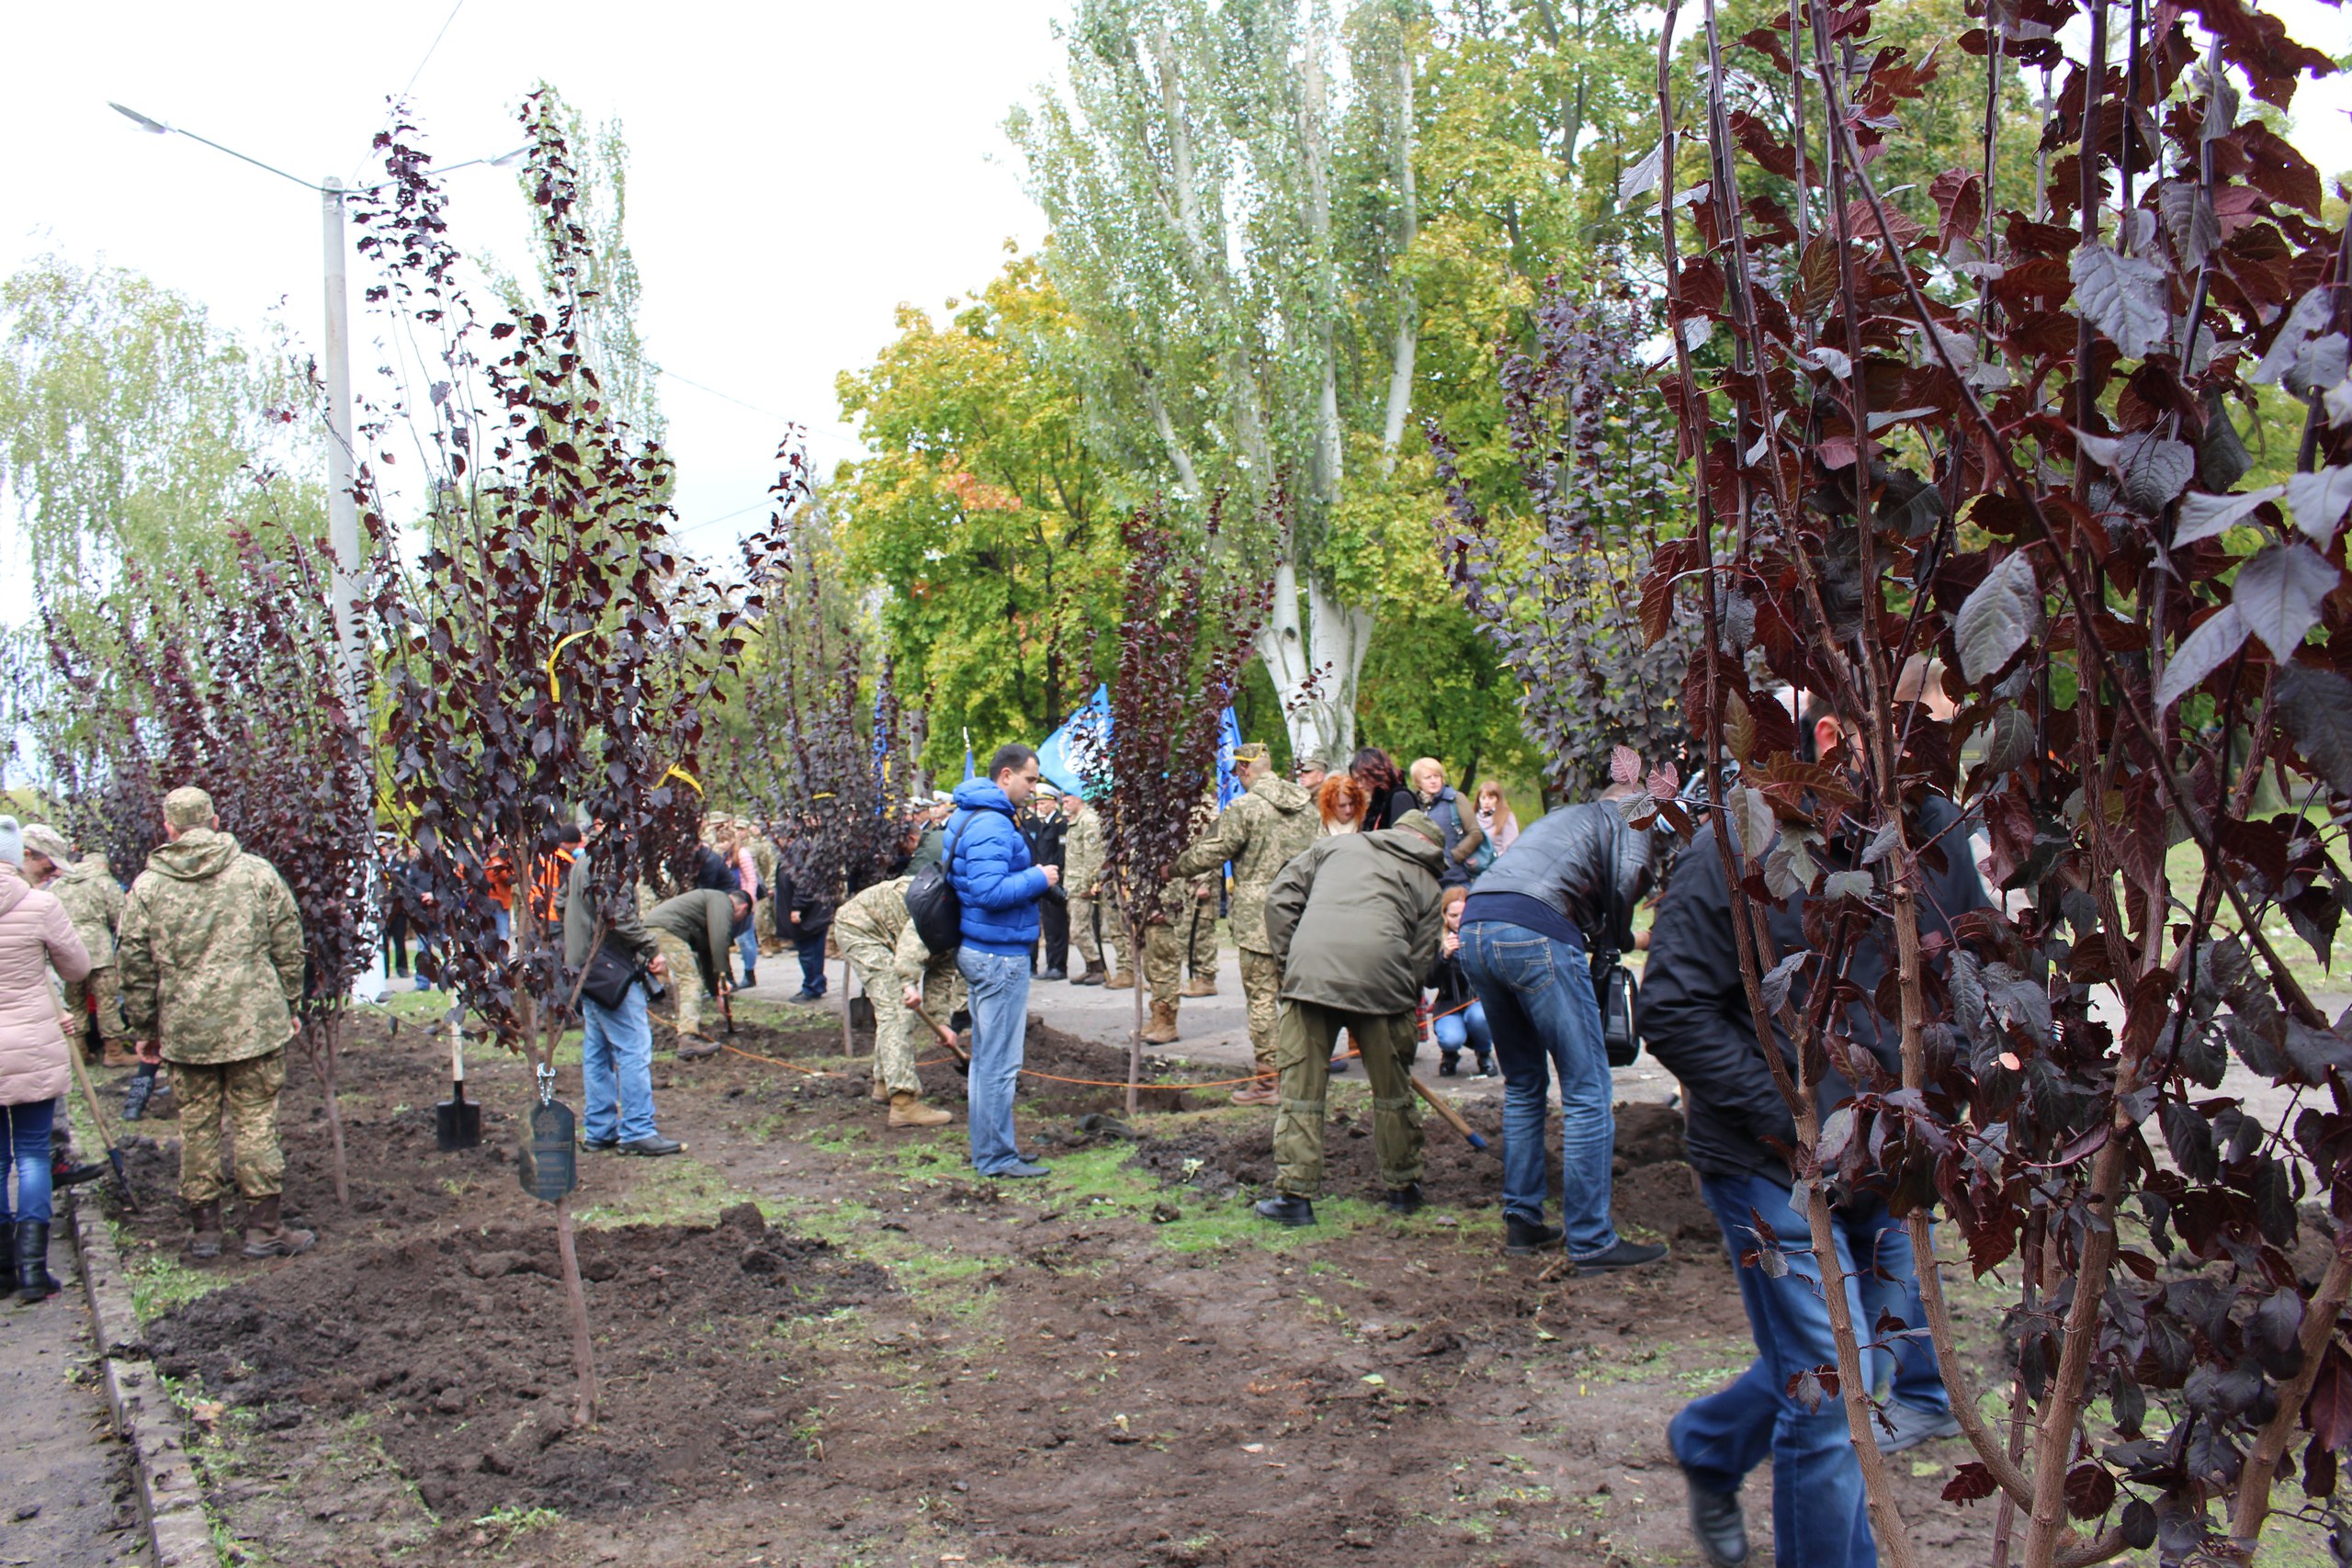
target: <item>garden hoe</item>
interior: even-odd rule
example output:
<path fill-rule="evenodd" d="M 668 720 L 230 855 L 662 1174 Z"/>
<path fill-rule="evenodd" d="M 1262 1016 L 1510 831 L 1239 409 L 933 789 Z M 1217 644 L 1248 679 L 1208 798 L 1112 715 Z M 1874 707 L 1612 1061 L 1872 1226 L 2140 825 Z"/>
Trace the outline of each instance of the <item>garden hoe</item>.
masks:
<path fill-rule="evenodd" d="M 127 1208 L 136 1212 L 138 1207 L 120 1151 L 109 1133 L 96 1096 L 89 1079 L 79 1042 L 70 1042 L 68 1053 L 75 1079 L 83 1096 L 94 1127 L 105 1146 L 113 1176 Z"/>
<path fill-rule="evenodd" d="M 464 1094 L 463 1037 L 461 1015 L 453 1008 L 449 1023 L 453 1087 L 452 1099 L 435 1105 L 436 1145 L 442 1152 L 453 1152 L 478 1146 L 481 1141 L 481 1107 L 467 1100 Z"/>

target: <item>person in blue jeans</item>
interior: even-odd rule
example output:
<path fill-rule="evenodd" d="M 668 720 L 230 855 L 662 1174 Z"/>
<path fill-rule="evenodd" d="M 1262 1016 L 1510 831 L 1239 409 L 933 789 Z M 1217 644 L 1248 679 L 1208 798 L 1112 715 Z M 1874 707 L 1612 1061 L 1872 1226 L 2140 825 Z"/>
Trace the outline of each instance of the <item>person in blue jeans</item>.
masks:
<path fill-rule="evenodd" d="M 1599 802 L 1556 808 L 1527 829 L 1473 886 L 1461 915 L 1461 962 L 1484 1010 L 1505 1084 L 1503 1174 L 1506 1251 L 1520 1255 L 1562 1243 L 1579 1273 L 1653 1264 L 1666 1255 L 1664 1247 L 1624 1240 L 1613 1229 L 1611 1210 L 1613 1156 L 1613 1092 L 1589 949 L 1596 945 L 1618 952 L 1634 945 L 1629 916 L 1652 877 L 1652 837 L 1631 829 L 1613 803 Z M 1546 1224 L 1546 1134 L 1552 1084 L 1556 1077 L 1561 1108 L 1563 1226 Z"/>
<path fill-rule="evenodd" d="M 996 750 L 987 778 L 967 780 L 954 793 L 955 809 L 945 825 L 944 856 L 960 907 L 961 944 L 956 963 L 968 986 L 973 1033 L 967 1094 L 970 1159 L 976 1170 L 987 1177 L 1029 1178 L 1046 1175 L 1048 1168 L 1025 1158 L 1016 1146 L 1012 1094 L 1023 1059 L 1030 953 L 1040 933 L 1039 899 L 1059 881 L 1059 867 L 1035 865 L 1015 814 L 1030 800 L 1040 773 L 1035 751 L 1016 742 Z"/>
<path fill-rule="evenodd" d="M 1453 1077 L 1459 1072 L 1459 1058 L 1465 1046 L 1473 1053 L 1476 1077 L 1492 1076 L 1492 1037 L 1483 1006 L 1473 990 L 1460 962 L 1460 919 L 1467 888 L 1457 885 L 1442 890 L 1444 927 L 1437 969 L 1430 987 L 1433 991 L 1431 1030 L 1441 1051 L 1440 1076 Z"/>
<path fill-rule="evenodd" d="M 582 991 L 579 1000 L 583 1029 L 582 1139 L 589 1150 L 657 1156 L 683 1153 L 684 1144 L 661 1135 L 656 1125 L 650 1071 L 652 1043 L 646 984 L 641 979 L 628 986 L 618 1004 L 607 1008 Z M 591 963 L 600 926 L 603 944 L 657 979 L 668 976 L 668 965 L 639 915 L 634 879 L 627 876 L 601 922 L 591 852 L 585 849 L 573 860 L 567 886 L 563 926 L 567 964 L 576 971 Z M 600 822 L 589 843 L 611 853 L 604 844 L 605 827 Z M 677 983 L 697 983 L 690 975 Z"/>
<path fill-rule="evenodd" d="M 1790 1378 L 1837 1360 L 1810 1224 L 1791 1204 L 1792 1174 L 1781 1156 L 1796 1143 L 1792 1119 L 1756 1035 L 1733 937 L 1733 901 L 1712 823 L 1681 853 L 1652 931 L 1639 1000 L 1639 1031 L 1653 1055 L 1679 1079 L 1686 1103 L 1686 1149 L 1733 1258 L 1758 1358 L 1731 1386 L 1693 1402 L 1670 1423 L 1668 1442 L 1686 1476 L 1692 1531 L 1708 1563 L 1743 1563 L 1748 1549 L 1738 1494 L 1744 1476 L 1769 1455 L 1772 1461 L 1775 1561 L 1816 1568 L 1866 1568 L 1876 1561 L 1860 1472 L 1843 1404 L 1832 1397 L 1809 1407 L 1790 1392 Z M 1878 1412 L 1880 1450 L 1891 1453 L 1959 1432 L 1931 1347 L 1920 1337 L 1877 1325 L 1893 1317 L 1907 1331 L 1925 1326 L 1911 1240 L 1868 1180 L 1837 1197 L 1830 1224 L 1871 1386 L 1893 1352 L 1892 1396 Z M 1825 1116 L 1863 1089 L 1900 1086 L 1899 1029 L 1860 1001 L 1842 1019 L 1849 1056 L 1873 1081 L 1857 1087 L 1832 1067 L 1816 1087 Z M 1917 905 L 1922 937 L 1951 939 L 1951 922 L 1988 903 L 1968 853 L 1951 852 L 1941 866 L 1921 860 Z M 1888 954 L 1868 933 L 1846 949 L 1842 978 L 1860 998 L 1873 996 L 1888 971 Z M 1804 892 L 1767 910 L 1771 945 L 1782 958 L 1805 950 Z M 1960 813 L 1950 802 L 1929 795 L 1916 809 L 1911 842 L 1931 842 L 1956 826 Z M 1815 852 L 1829 872 L 1859 867 L 1868 833 L 1848 829 Z M 1837 756 L 1845 727 L 1833 714 L 1807 715 L 1815 753 Z M 1795 1076 L 1794 1047 L 1777 1032 L 1771 1043 Z M 1804 1018 L 1807 977 L 1802 973 L 1790 1004 Z M 1789 1265 L 1777 1278 L 1761 1264 L 1774 1251 Z M 1769 1246 L 1758 1234 L 1758 1216 L 1775 1235 Z"/>

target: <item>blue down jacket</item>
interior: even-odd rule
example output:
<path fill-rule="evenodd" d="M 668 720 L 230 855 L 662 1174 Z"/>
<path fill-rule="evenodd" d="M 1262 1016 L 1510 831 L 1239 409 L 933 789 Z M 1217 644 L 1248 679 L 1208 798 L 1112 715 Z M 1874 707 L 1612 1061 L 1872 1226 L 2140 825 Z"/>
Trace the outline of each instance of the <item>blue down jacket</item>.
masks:
<path fill-rule="evenodd" d="M 953 793 L 956 808 L 944 827 L 944 840 L 954 848 L 948 870 L 961 906 L 961 929 L 964 943 L 1002 954 L 1025 956 L 1039 936 L 1038 901 L 1048 887 L 1043 872 L 1033 864 L 1028 844 L 1016 825 L 1012 803 L 1001 788 L 988 779 L 965 780 Z"/>

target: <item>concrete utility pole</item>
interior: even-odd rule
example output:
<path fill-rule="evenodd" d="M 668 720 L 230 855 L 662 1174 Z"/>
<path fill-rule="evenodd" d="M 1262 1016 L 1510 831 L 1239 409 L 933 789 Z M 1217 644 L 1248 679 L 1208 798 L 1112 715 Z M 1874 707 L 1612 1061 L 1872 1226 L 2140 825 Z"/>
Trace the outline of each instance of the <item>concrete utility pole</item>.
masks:
<path fill-rule="evenodd" d="M 321 185 L 324 271 L 324 365 L 328 451 L 329 538 L 334 556 L 331 606 L 341 656 L 341 679 L 346 707 L 356 721 L 364 723 L 365 649 L 354 608 L 360 578 L 361 558 L 356 487 L 356 470 L 351 386 L 344 185 L 331 174 Z"/>

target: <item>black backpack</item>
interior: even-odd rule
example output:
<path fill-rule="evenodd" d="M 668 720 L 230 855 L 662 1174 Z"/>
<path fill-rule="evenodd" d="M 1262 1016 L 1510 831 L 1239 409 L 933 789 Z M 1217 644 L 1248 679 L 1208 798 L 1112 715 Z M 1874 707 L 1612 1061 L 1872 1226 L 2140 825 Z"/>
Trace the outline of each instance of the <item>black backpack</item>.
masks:
<path fill-rule="evenodd" d="M 936 957 L 960 949 L 960 899 L 955 889 L 949 871 L 959 839 L 974 817 L 969 812 L 947 841 L 939 860 L 919 871 L 907 889 L 906 901 L 909 914 L 924 946 Z"/>

